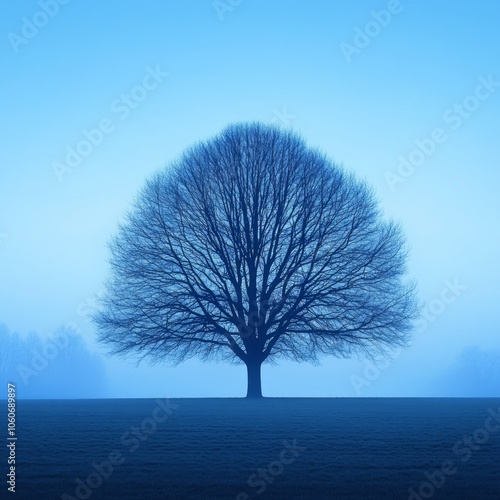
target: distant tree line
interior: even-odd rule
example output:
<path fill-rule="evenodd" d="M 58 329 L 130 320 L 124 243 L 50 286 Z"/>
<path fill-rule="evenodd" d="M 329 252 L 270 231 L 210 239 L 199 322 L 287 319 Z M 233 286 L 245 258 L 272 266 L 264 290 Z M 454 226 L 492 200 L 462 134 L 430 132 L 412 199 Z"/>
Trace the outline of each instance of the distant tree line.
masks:
<path fill-rule="evenodd" d="M 104 396 L 105 390 L 105 370 L 103 362 L 99 355 L 91 352 L 82 337 L 71 326 L 66 326 L 59 329 L 51 336 L 43 337 L 35 333 L 31 333 L 25 336 L 9 330 L 5 324 L 0 324 L 0 375 L 5 387 L 8 381 L 16 384 L 18 397 L 26 399 L 49 398 L 88 398 Z"/>

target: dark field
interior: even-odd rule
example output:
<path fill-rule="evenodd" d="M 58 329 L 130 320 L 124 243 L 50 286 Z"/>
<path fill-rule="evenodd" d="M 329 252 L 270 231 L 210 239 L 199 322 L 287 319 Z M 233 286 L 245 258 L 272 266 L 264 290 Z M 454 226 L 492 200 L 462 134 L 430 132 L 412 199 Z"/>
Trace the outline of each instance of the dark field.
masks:
<path fill-rule="evenodd" d="M 16 495 L 10 495 L 5 481 L 1 497 L 27 499 L 244 499 L 248 498 L 305 499 L 405 499 L 409 498 L 500 499 L 500 399 L 341 399 L 272 398 L 259 401 L 240 399 L 196 399 L 154 400 L 146 399 L 17 401 L 17 474 Z M 409 487 L 419 494 L 410 497 Z M 1 470 L 6 471 L 6 453 Z"/>

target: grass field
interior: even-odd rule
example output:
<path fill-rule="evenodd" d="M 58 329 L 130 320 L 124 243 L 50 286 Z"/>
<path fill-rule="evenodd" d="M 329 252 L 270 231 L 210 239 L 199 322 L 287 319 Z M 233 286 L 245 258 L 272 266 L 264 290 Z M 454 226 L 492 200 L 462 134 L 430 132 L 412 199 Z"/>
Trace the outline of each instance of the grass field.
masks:
<path fill-rule="evenodd" d="M 16 492 L 19 499 L 246 499 L 250 498 L 301 499 L 405 499 L 409 498 L 500 499 L 500 399 L 342 399 L 266 398 L 258 401 L 239 399 L 199 399 L 33 400 L 18 401 Z"/>

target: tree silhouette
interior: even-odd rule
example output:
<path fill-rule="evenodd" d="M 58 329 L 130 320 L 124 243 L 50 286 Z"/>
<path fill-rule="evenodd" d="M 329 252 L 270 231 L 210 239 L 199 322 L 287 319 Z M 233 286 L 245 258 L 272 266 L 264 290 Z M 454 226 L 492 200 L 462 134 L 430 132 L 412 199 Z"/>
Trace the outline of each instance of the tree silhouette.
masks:
<path fill-rule="evenodd" d="M 328 354 L 343 358 L 355 353 L 374 354 L 407 342 L 416 312 L 414 286 L 404 281 L 406 251 L 401 231 L 395 223 L 382 221 L 375 198 L 367 186 L 306 144 L 295 133 L 255 123 L 231 125 L 215 138 L 190 148 L 179 160 L 149 179 L 111 245 L 111 277 L 95 318 L 101 340 L 112 353 L 122 355 L 132 353 L 158 362 L 167 358 L 177 362 L 193 357 L 241 362 L 247 366 L 248 380 L 247 397 L 261 397 L 261 363 L 286 358 L 293 360 L 317 362 L 319 356 Z"/>

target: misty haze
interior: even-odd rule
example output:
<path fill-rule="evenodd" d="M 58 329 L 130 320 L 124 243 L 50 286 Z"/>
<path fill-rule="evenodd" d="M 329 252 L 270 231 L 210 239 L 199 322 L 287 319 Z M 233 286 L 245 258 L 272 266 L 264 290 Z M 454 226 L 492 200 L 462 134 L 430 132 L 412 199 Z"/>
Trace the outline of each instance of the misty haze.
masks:
<path fill-rule="evenodd" d="M 500 6 L 494 1 L 428 4 L 403 0 L 346 2 L 213 0 L 82 3 L 59 0 L 24 0 L 3 5 L 3 165 L 0 171 L 0 359 L 3 498 L 81 500 L 108 499 L 484 499 L 500 499 L 500 372 L 498 230 L 500 75 L 498 68 Z"/>

